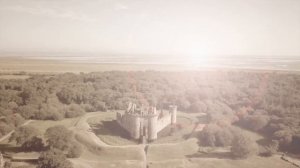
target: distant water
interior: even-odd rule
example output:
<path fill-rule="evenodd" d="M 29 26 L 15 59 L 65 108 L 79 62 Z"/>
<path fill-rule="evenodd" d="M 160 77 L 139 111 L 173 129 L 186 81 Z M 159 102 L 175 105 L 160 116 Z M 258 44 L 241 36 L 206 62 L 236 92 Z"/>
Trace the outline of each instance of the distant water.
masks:
<path fill-rule="evenodd" d="M 216 67 L 231 68 L 261 69 L 267 69 L 290 70 L 300 70 L 300 56 L 298 57 L 255 57 L 251 56 L 245 57 L 210 57 L 212 58 L 202 57 L 198 58 L 196 57 L 190 58 L 192 57 L 174 56 L 128 56 L 76 56 L 45 56 L 41 57 L 33 56 L 31 57 L 25 57 L 32 59 L 55 60 L 63 61 L 73 63 L 87 63 L 112 64 L 146 64 L 169 65 L 189 65 L 194 66 L 200 68 L 212 68 Z"/>

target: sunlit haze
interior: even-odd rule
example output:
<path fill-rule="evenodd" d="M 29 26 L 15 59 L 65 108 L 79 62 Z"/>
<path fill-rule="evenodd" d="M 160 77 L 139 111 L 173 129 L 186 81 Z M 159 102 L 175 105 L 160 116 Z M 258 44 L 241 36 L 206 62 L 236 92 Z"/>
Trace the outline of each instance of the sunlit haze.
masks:
<path fill-rule="evenodd" d="M 218 0 L 167 0 L 163 1 L 155 0 L 148 1 L 144 0 L 91 0 L 87 1 L 77 0 L 0 0 L 0 53 L 14 53 L 28 55 L 35 53 L 43 53 L 37 56 L 42 56 L 51 53 L 67 53 L 75 55 L 84 56 L 91 53 L 98 57 L 114 55 L 146 55 L 150 57 L 154 55 L 175 55 L 179 57 L 186 57 L 192 62 L 200 58 L 202 63 L 209 56 L 230 56 L 234 55 L 243 56 L 300 56 L 300 0 L 230 0 L 226 1 Z"/>
<path fill-rule="evenodd" d="M 207 168 L 300 168 L 300 0 L 0 0 L 0 168 Z"/>

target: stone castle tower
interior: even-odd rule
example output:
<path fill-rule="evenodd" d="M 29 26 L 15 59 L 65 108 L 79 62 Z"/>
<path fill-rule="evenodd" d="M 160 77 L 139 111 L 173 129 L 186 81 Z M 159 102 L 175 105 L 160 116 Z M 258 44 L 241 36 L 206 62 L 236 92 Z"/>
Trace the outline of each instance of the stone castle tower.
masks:
<path fill-rule="evenodd" d="M 132 138 L 137 139 L 146 139 L 150 141 L 157 139 L 157 135 L 162 129 L 171 124 L 176 124 L 177 106 L 170 106 L 168 112 L 157 112 L 156 107 L 143 107 L 143 106 L 139 108 L 135 105 L 137 104 L 130 103 L 126 111 L 122 113 L 120 112 L 117 113 L 117 120 L 118 124 L 122 127 L 129 133 Z"/>

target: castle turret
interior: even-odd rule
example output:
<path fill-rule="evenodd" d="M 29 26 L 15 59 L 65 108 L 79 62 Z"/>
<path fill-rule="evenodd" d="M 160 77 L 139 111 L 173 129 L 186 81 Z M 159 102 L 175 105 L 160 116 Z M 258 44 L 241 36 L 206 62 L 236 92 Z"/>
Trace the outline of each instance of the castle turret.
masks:
<path fill-rule="evenodd" d="M 153 107 L 153 114 L 156 115 L 157 114 L 156 107 Z"/>
<path fill-rule="evenodd" d="M 173 105 L 172 104 L 169 108 L 169 111 L 171 115 L 171 124 L 175 124 L 177 120 L 177 106 Z"/>
<path fill-rule="evenodd" d="M 139 117 L 133 117 L 132 115 L 131 119 L 132 117 L 132 121 L 131 125 L 132 123 L 131 130 L 132 130 L 131 133 L 131 137 L 133 137 L 135 139 L 139 139 L 140 137 L 140 126 L 141 128 L 140 123 L 141 122 Z"/>
<path fill-rule="evenodd" d="M 158 137 L 158 132 L 165 128 L 166 127 L 170 124 L 174 124 L 176 123 L 177 113 L 177 106 L 170 106 L 169 108 L 169 112 L 170 113 L 166 114 L 162 111 L 161 113 L 157 112 L 156 107 L 147 107 L 141 106 L 143 107 L 136 108 L 136 104 L 130 103 L 125 113 L 118 112 L 116 116 L 117 122 L 117 123 L 127 131 L 133 139 L 141 139 L 142 137 L 142 142 L 145 142 L 146 139 L 152 141 L 157 139 Z"/>
<path fill-rule="evenodd" d="M 156 107 L 150 107 L 148 110 L 148 114 L 152 115 L 156 115 L 157 114 L 156 109 Z"/>
<path fill-rule="evenodd" d="M 148 121 L 148 140 L 153 140 L 157 139 L 157 124 L 158 116 L 156 115 L 152 115 L 154 116 L 149 116 Z"/>

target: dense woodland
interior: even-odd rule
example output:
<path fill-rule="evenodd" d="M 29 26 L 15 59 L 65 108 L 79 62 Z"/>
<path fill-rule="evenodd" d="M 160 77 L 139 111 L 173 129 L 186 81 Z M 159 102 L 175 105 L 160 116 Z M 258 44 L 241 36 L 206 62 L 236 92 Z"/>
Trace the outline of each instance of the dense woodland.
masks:
<path fill-rule="evenodd" d="M 110 72 L 85 73 L 77 74 L 68 73 L 53 75 L 33 75 L 25 80 L 9 80 L 1 79 L 0 84 L 0 137 L 22 124 L 26 119 L 55 120 L 79 116 L 87 112 L 125 109 L 129 100 L 138 104 L 154 105 L 158 108 L 166 108 L 172 104 L 176 104 L 181 111 L 191 113 L 207 113 L 211 125 L 204 130 L 207 134 L 214 133 L 218 136 L 224 137 L 229 129 L 221 129 L 226 125 L 234 124 L 262 134 L 267 137 L 278 142 L 283 150 L 299 152 L 300 140 L 300 75 L 277 72 L 222 71 L 164 72 L 149 71 L 141 72 L 125 72 L 114 71 Z M 222 146 L 222 142 L 218 141 L 216 136 L 206 143 L 211 146 Z"/>

